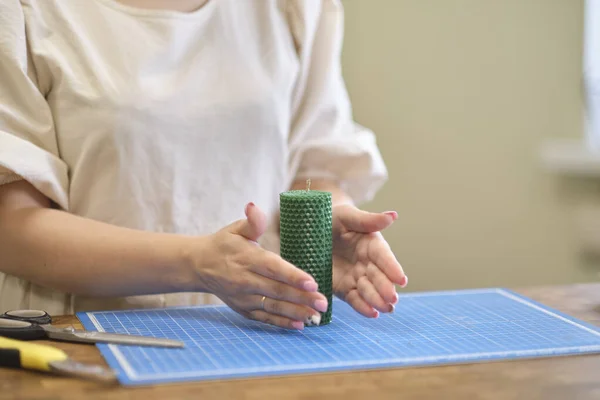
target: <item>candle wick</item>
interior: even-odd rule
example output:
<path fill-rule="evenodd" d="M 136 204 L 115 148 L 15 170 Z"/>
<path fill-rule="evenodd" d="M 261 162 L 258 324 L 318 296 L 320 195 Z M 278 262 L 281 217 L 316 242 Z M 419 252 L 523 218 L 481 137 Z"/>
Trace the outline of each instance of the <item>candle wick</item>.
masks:
<path fill-rule="evenodd" d="M 307 189 L 305 190 L 310 191 L 311 179 L 307 179 L 306 183 L 307 185 Z"/>

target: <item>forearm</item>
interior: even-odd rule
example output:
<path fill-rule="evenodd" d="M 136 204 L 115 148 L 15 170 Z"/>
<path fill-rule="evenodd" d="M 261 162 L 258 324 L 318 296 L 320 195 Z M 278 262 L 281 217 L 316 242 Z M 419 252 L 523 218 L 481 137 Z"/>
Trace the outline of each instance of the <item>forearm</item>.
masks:
<path fill-rule="evenodd" d="M 191 273 L 187 271 L 186 255 L 182 245 L 189 239 L 173 235 L 152 233 L 123 228 L 87 219 L 49 208 L 29 207 L 2 213 L 0 217 L 0 271 L 23 278 L 37 284 L 64 292 L 94 296 L 122 296 L 161 293 L 185 290 Z"/>

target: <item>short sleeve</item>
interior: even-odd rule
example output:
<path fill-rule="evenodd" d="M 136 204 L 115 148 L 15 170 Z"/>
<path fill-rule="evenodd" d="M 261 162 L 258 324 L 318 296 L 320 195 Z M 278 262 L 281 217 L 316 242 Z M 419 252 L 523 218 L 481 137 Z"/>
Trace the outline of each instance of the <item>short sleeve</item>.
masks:
<path fill-rule="evenodd" d="M 339 0 L 290 0 L 287 4 L 287 13 L 299 60 L 300 68 L 293 105 L 293 118 L 289 139 L 290 159 L 290 170 L 294 179 L 325 178 L 336 180 L 356 204 L 371 200 L 387 179 L 387 170 L 377 145 L 374 133 L 353 120 L 351 105 L 341 70 L 341 53 L 343 38 L 343 8 Z"/>
<path fill-rule="evenodd" d="M 68 169 L 64 161 L 60 160 L 52 114 L 49 106 L 40 90 L 33 62 L 30 57 L 23 10 L 19 0 L 3 0 L 0 4 L 0 182 L 7 183 L 19 179 L 25 179 L 61 208 L 68 209 Z"/>

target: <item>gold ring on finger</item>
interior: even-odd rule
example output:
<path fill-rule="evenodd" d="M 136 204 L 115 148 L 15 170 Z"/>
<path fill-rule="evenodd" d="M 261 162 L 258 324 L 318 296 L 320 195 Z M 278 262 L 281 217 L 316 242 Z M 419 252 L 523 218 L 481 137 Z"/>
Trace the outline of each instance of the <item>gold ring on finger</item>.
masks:
<path fill-rule="evenodd" d="M 264 310 L 265 310 L 264 306 L 265 304 L 266 296 L 262 296 L 261 303 L 261 309 Z"/>

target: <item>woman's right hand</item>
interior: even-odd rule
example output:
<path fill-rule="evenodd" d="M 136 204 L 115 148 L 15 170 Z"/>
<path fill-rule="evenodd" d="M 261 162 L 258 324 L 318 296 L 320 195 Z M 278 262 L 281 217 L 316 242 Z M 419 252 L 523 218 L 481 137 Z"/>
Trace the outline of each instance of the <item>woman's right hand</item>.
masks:
<path fill-rule="evenodd" d="M 215 233 L 206 237 L 205 245 L 196 253 L 194 266 L 203 290 L 215 295 L 237 312 L 247 318 L 290 329 L 301 329 L 306 325 L 319 325 L 321 317 L 319 312 L 327 311 L 327 298 L 318 291 L 317 284 L 312 276 L 289 263 L 276 254 L 260 247 L 256 241 L 265 232 L 267 225 L 265 214 L 251 202 L 245 209 L 246 219 L 237 221 Z"/>

